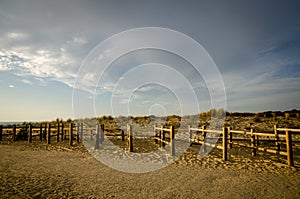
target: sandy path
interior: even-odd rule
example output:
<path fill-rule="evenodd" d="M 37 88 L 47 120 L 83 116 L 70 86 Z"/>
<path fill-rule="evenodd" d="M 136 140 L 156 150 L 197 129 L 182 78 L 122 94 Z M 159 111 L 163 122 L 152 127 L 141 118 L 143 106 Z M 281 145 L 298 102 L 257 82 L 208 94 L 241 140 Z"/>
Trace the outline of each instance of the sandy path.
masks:
<path fill-rule="evenodd" d="M 264 163 L 260 165 L 256 162 L 245 167 L 246 163 L 224 163 L 209 156 L 202 159 L 202 164 L 188 165 L 181 161 L 175 165 L 175 163 L 163 169 L 154 172 L 143 174 L 133 174 L 116 171 L 103 165 L 82 149 L 73 149 L 72 152 L 56 146 L 45 147 L 44 145 L 37 149 L 35 145 L 19 144 L 0 145 L 1 156 L 0 167 L 0 198 L 109 198 L 113 197 L 120 198 L 300 198 L 300 174 L 299 169 L 277 166 L 269 167 L 272 169 L 258 169 L 269 165 Z"/>

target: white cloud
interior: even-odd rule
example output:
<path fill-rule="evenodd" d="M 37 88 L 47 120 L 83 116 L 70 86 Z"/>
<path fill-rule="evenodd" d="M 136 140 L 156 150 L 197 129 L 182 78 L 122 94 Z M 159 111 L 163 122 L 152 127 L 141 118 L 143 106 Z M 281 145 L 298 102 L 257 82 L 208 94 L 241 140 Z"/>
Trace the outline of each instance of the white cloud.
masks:
<path fill-rule="evenodd" d="M 12 39 L 25 39 L 29 36 L 27 34 L 18 32 L 10 32 L 6 34 L 6 37 Z"/>
<path fill-rule="evenodd" d="M 25 79 L 23 79 L 20 81 L 26 84 L 32 85 L 33 83 L 34 82 L 30 82 L 32 81 Z"/>
<path fill-rule="evenodd" d="M 76 72 L 74 69 L 75 64 L 73 58 L 64 52 L 56 52 L 48 50 L 42 49 L 36 50 L 29 48 L 23 51 L 19 51 L 19 49 L 6 50 L 4 49 L 0 50 L 0 70 L 12 70 L 16 74 L 20 76 L 26 76 L 31 75 L 38 78 L 43 78 L 48 77 L 53 79 L 64 83 L 70 86 L 74 83 L 71 79 L 75 78 Z"/>
<path fill-rule="evenodd" d="M 12 85 L 9 85 L 10 88 L 14 88 L 16 86 Z"/>
<path fill-rule="evenodd" d="M 76 45 L 83 45 L 88 43 L 88 41 L 85 37 L 79 36 L 74 36 L 71 41 L 66 42 L 69 44 Z"/>

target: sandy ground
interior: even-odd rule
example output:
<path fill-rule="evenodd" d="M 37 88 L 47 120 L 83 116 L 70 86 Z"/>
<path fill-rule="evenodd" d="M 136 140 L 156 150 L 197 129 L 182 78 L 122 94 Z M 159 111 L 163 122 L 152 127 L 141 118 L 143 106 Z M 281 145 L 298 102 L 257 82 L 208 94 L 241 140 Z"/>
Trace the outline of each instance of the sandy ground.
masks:
<path fill-rule="evenodd" d="M 251 157 L 246 149 L 236 149 L 230 151 L 229 161 L 225 162 L 221 161 L 221 151 L 216 149 L 207 156 L 203 158 L 198 157 L 199 146 L 190 147 L 186 153 L 176 162 L 162 169 L 150 173 L 136 174 L 121 172 L 110 168 L 102 164 L 89 154 L 81 144 L 77 144 L 72 148 L 67 145 L 67 141 L 60 143 L 54 143 L 50 145 L 36 141 L 32 144 L 22 141 L 6 143 L 2 141 L 0 145 L 1 156 L 0 165 L 0 198 L 300 198 L 300 176 L 299 167 L 287 167 L 283 159 L 275 160 L 271 157 L 265 158 L 263 153 L 255 157 Z"/>

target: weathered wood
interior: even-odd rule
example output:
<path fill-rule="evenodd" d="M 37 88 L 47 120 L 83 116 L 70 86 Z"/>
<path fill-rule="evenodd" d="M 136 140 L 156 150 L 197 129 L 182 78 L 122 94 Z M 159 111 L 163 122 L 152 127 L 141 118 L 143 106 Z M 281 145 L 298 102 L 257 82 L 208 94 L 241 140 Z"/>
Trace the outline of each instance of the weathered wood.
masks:
<path fill-rule="evenodd" d="M 0 141 L 2 141 L 3 127 L 3 125 L 0 125 Z"/>
<path fill-rule="evenodd" d="M 83 123 L 81 123 L 80 127 L 80 131 L 81 135 L 80 133 L 81 137 L 80 135 L 81 138 L 81 141 L 83 141 Z"/>
<path fill-rule="evenodd" d="M 13 131 L 12 129 L 13 137 L 13 141 L 16 141 L 16 125 L 13 125 Z"/>
<path fill-rule="evenodd" d="M 62 142 L 64 140 L 65 132 L 64 125 L 65 124 L 61 123 L 61 138 Z"/>
<path fill-rule="evenodd" d="M 244 134 L 245 132 L 246 131 L 236 130 L 231 129 L 232 134 L 233 133 L 240 134 Z"/>
<path fill-rule="evenodd" d="M 278 126 L 274 125 L 274 129 L 275 139 L 275 145 L 277 150 L 280 151 L 280 146 L 278 134 L 277 127 Z"/>
<path fill-rule="evenodd" d="M 79 141 L 80 137 L 79 139 L 80 135 L 80 123 L 76 123 L 77 139 L 77 142 L 79 142 Z"/>
<path fill-rule="evenodd" d="M 171 129 L 165 128 L 162 127 L 163 132 L 164 131 L 171 132 Z"/>
<path fill-rule="evenodd" d="M 289 131 L 295 133 L 295 132 L 299 133 L 300 131 L 300 129 L 296 129 L 284 128 L 277 128 L 277 131 Z"/>
<path fill-rule="evenodd" d="M 43 139 L 46 140 L 47 138 L 47 130 L 48 126 L 47 128 L 47 123 L 45 123 L 44 126 Z"/>
<path fill-rule="evenodd" d="M 268 137 L 275 137 L 274 133 L 267 133 L 257 132 L 253 132 L 253 135 Z M 250 132 L 246 131 L 243 131 L 231 130 L 232 133 L 239 134 L 248 135 L 252 135 L 251 130 Z M 286 138 L 285 137 L 285 135 L 279 134 L 278 133 L 278 137 Z M 287 129 L 281 129 L 277 128 L 277 131 L 281 130 L 285 131 Z M 300 133 L 300 130 L 299 131 Z"/>
<path fill-rule="evenodd" d="M 158 137 L 154 137 L 152 138 L 160 142 L 164 142 L 166 144 L 170 144 L 170 142 L 166 140 L 160 140 L 162 139 Z"/>
<path fill-rule="evenodd" d="M 43 126 L 41 122 L 40 127 L 40 131 L 39 138 L 41 142 L 43 139 Z"/>
<path fill-rule="evenodd" d="M 192 132 L 191 127 L 189 124 L 188 126 L 189 140 L 190 146 L 192 146 L 193 142 L 193 136 Z"/>
<path fill-rule="evenodd" d="M 205 144 L 206 133 L 205 128 L 206 130 L 206 126 L 202 126 L 202 130 L 201 128 L 202 132 L 202 134 L 203 140 Z M 203 152 L 206 153 L 206 146 L 204 143 L 203 147 Z"/>
<path fill-rule="evenodd" d="M 49 122 L 48 126 L 47 137 L 47 144 L 50 144 L 51 136 L 51 125 Z"/>
<path fill-rule="evenodd" d="M 255 134 L 254 136 L 253 131 L 252 127 L 250 131 L 251 133 L 251 145 L 253 148 L 252 152 L 251 153 L 252 156 L 256 156 L 256 147 L 255 149 L 256 145 L 255 140 Z"/>
<path fill-rule="evenodd" d="M 232 149 L 232 144 L 233 136 L 232 138 L 233 133 L 231 131 L 230 127 L 226 127 L 228 128 L 227 132 L 228 130 L 229 138 L 229 148 Z"/>
<path fill-rule="evenodd" d="M 128 142 L 128 148 L 129 152 L 133 152 L 133 148 L 132 135 L 132 126 L 129 124 L 127 124 L 127 128 Z"/>
<path fill-rule="evenodd" d="M 100 136 L 100 143 L 102 144 L 104 141 L 104 135 L 105 137 L 104 132 L 104 124 L 101 124 L 100 127 L 101 127 Z"/>
<path fill-rule="evenodd" d="M 226 161 L 227 161 L 228 157 L 227 159 L 228 144 L 227 142 L 228 132 L 228 128 L 224 127 L 223 130 L 223 135 L 222 139 L 223 143 L 223 160 Z"/>
<path fill-rule="evenodd" d="M 125 134 L 123 129 L 122 131 L 122 141 L 126 140 L 125 139 Z"/>
<path fill-rule="evenodd" d="M 218 146 L 220 145 L 213 144 L 206 142 L 198 140 L 199 141 L 194 142 L 200 144 L 204 146 L 208 146 L 212 148 L 216 147 L 218 149 L 223 150 L 223 146 Z"/>
<path fill-rule="evenodd" d="M 156 138 L 157 138 L 157 133 L 156 124 L 153 126 L 154 130 L 154 138 Z M 155 140 L 156 145 L 158 142 L 158 140 L 156 139 Z"/>
<path fill-rule="evenodd" d="M 258 135 L 255 135 L 256 142 L 256 146 L 258 146 L 260 142 L 259 143 L 260 140 Z"/>
<path fill-rule="evenodd" d="M 175 136 L 174 127 L 172 126 L 170 126 L 170 151 L 171 155 L 170 153 L 171 156 L 175 156 L 175 141 L 174 140 Z"/>
<path fill-rule="evenodd" d="M 79 143 L 80 139 L 80 123 L 77 123 L 76 126 L 76 132 L 77 130 L 76 137 L 77 143 Z"/>
<path fill-rule="evenodd" d="M 32 124 L 29 124 L 28 133 L 28 142 L 31 143 L 32 143 Z"/>
<path fill-rule="evenodd" d="M 93 130 L 91 128 L 90 133 L 90 139 L 92 142 L 93 138 Z"/>
<path fill-rule="evenodd" d="M 61 123 L 57 122 L 57 142 L 59 142 L 60 138 L 59 139 L 60 133 L 60 124 Z"/>
<path fill-rule="evenodd" d="M 206 129 L 203 131 L 216 134 L 222 134 L 222 132 L 223 131 L 219 130 Z"/>
<path fill-rule="evenodd" d="M 286 141 L 287 157 L 287 162 L 289 166 L 294 166 L 293 158 L 292 143 L 292 136 L 290 131 L 286 131 Z"/>
<path fill-rule="evenodd" d="M 160 140 L 164 140 L 162 139 L 163 129 L 162 131 L 163 127 L 162 125 L 159 130 L 159 136 Z M 162 142 L 160 142 L 161 148 L 162 146 Z"/>
<path fill-rule="evenodd" d="M 69 145 L 72 146 L 73 146 L 73 123 L 70 123 L 69 130 Z"/>
<path fill-rule="evenodd" d="M 287 152 L 274 150 L 275 149 L 269 149 L 261 147 L 253 147 L 248 144 L 247 146 L 247 144 L 239 143 L 233 143 L 233 145 L 244 147 L 252 149 L 254 149 L 254 148 L 259 151 L 262 151 L 270 153 L 282 155 L 287 156 Z"/>
<path fill-rule="evenodd" d="M 162 127 L 163 130 L 161 130 L 161 140 L 166 140 L 165 137 L 165 131 Z M 162 148 L 165 147 L 165 143 L 163 142 L 161 142 L 161 146 Z"/>
<path fill-rule="evenodd" d="M 96 136 L 95 149 L 99 149 L 100 147 L 100 136 L 99 138 L 100 134 L 100 126 L 98 123 L 96 126 Z"/>
<path fill-rule="evenodd" d="M 163 130 L 163 126 L 159 127 L 158 128 L 155 124 L 154 126 L 154 130 Z"/>

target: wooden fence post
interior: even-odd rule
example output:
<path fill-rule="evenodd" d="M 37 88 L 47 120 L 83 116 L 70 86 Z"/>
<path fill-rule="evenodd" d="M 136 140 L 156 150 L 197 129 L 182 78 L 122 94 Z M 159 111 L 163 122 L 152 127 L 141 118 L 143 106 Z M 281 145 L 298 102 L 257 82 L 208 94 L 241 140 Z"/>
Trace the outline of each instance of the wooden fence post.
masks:
<path fill-rule="evenodd" d="M 259 144 L 259 135 L 257 135 L 255 136 L 256 142 L 256 146 L 260 145 Z"/>
<path fill-rule="evenodd" d="M 203 141 L 204 145 L 203 143 L 203 150 L 205 154 L 206 152 L 206 147 L 205 143 L 206 133 L 205 131 L 206 127 L 204 124 L 202 127 L 202 133 Z"/>
<path fill-rule="evenodd" d="M 121 134 L 122 132 L 122 141 L 126 140 L 125 139 L 125 137 L 124 130 L 122 130 Z"/>
<path fill-rule="evenodd" d="M 133 148 L 132 137 L 132 126 L 129 124 L 127 124 L 127 128 L 128 142 L 128 148 L 129 152 L 133 152 Z"/>
<path fill-rule="evenodd" d="M 39 138 L 41 142 L 43 139 L 43 126 L 41 122 L 40 127 L 40 133 Z"/>
<path fill-rule="evenodd" d="M 100 132 L 100 126 L 98 123 L 96 126 L 96 138 L 95 149 L 99 149 L 101 147 L 99 146 L 100 144 L 99 145 L 100 140 L 99 136 Z"/>
<path fill-rule="evenodd" d="M 80 138 L 82 142 L 83 140 L 83 123 L 80 123 Z"/>
<path fill-rule="evenodd" d="M 59 142 L 60 130 L 60 124 L 58 120 L 57 125 L 57 142 Z"/>
<path fill-rule="evenodd" d="M 51 136 L 51 123 L 48 124 L 47 138 L 47 144 L 50 144 Z"/>
<path fill-rule="evenodd" d="M 28 142 L 31 143 L 32 143 L 32 124 L 29 124 L 28 138 Z"/>
<path fill-rule="evenodd" d="M 193 143 L 192 136 L 192 131 L 189 129 L 191 129 L 191 125 L 188 125 L 189 141 L 191 147 Z"/>
<path fill-rule="evenodd" d="M 3 125 L 0 125 L 0 141 L 2 141 L 3 127 Z"/>
<path fill-rule="evenodd" d="M 163 133 L 161 129 L 160 131 L 159 129 L 159 139 L 162 139 L 162 133 Z M 161 147 L 162 145 L 162 143 L 160 142 Z M 163 126 L 161 126 L 161 128 L 162 130 Z"/>
<path fill-rule="evenodd" d="M 65 132 L 64 125 L 65 124 L 61 123 L 61 138 L 62 142 L 64 140 Z"/>
<path fill-rule="evenodd" d="M 175 144 L 174 140 L 175 136 L 174 127 L 172 126 L 170 126 L 170 150 L 171 156 L 175 156 Z"/>
<path fill-rule="evenodd" d="M 77 143 L 79 143 L 80 139 L 80 123 L 76 123 L 76 128 L 77 134 L 76 135 Z"/>
<path fill-rule="evenodd" d="M 91 128 L 90 133 L 90 139 L 92 142 L 93 138 L 93 130 Z"/>
<path fill-rule="evenodd" d="M 287 161 L 289 166 L 294 166 L 293 158 L 292 143 L 292 137 L 291 132 L 287 130 L 286 133 L 286 140 L 287 156 Z"/>
<path fill-rule="evenodd" d="M 100 136 L 100 143 L 102 144 L 104 141 L 104 124 L 101 124 L 100 127 L 101 127 Z"/>
<path fill-rule="evenodd" d="M 45 141 L 47 138 L 47 123 L 44 124 L 44 128 L 43 137 Z"/>
<path fill-rule="evenodd" d="M 157 135 L 156 124 L 153 126 L 154 130 L 154 137 L 156 138 L 157 137 Z M 155 140 L 156 145 L 158 142 L 158 140 L 156 139 Z"/>
<path fill-rule="evenodd" d="M 165 141 L 165 131 L 161 130 L 161 140 Z M 161 147 L 165 147 L 165 143 L 163 142 L 161 142 Z M 162 128 L 163 130 L 163 125 Z"/>
<path fill-rule="evenodd" d="M 72 146 L 73 144 L 73 123 L 70 123 L 69 130 L 69 145 Z"/>
<path fill-rule="evenodd" d="M 80 123 L 77 122 L 76 124 L 77 138 L 78 143 L 79 142 L 80 128 Z"/>
<path fill-rule="evenodd" d="M 231 128 L 229 127 L 227 127 L 229 136 L 229 148 L 232 149 L 233 143 L 232 135 L 233 135 L 231 131 Z"/>
<path fill-rule="evenodd" d="M 253 130 L 251 127 L 251 147 L 256 147 L 255 140 L 255 135 L 253 135 Z M 253 148 L 251 154 L 252 156 L 256 156 L 256 150 L 257 149 Z"/>
<path fill-rule="evenodd" d="M 28 137 L 28 124 L 26 124 L 25 127 L 25 131 L 27 134 Z M 23 134 L 22 136 L 24 136 Z"/>
<path fill-rule="evenodd" d="M 223 140 L 222 138 L 223 142 L 223 160 L 226 161 L 227 161 L 227 156 L 228 146 L 227 142 L 228 132 L 228 128 L 224 127 L 223 128 L 223 138 L 222 136 Z"/>
<path fill-rule="evenodd" d="M 13 125 L 13 141 L 16 141 L 16 125 Z"/>
<path fill-rule="evenodd" d="M 274 125 L 274 129 L 275 139 L 275 143 L 276 149 L 279 153 L 280 149 L 279 137 L 278 134 L 277 127 L 278 126 Z"/>

